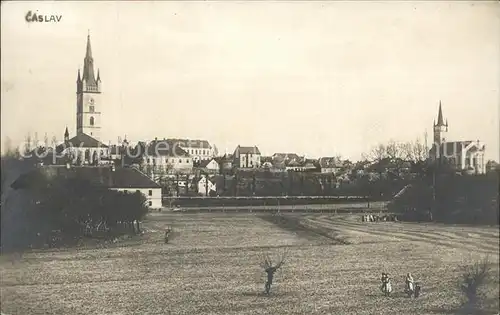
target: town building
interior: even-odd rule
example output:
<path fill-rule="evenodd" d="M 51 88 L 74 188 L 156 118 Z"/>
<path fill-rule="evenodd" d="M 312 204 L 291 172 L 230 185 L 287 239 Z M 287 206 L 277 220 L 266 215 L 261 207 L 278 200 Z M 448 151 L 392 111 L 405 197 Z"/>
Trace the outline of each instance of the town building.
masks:
<path fill-rule="evenodd" d="M 195 164 L 200 161 L 208 160 L 215 157 L 215 151 L 214 149 L 207 140 L 201 140 L 179 139 L 167 139 L 168 142 L 174 144 L 182 149 L 188 153 L 192 158 Z"/>
<path fill-rule="evenodd" d="M 42 166 L 20 176 L 11 187 L 18 189 L 28 189 L 37 184 L 37 178 L 41 175 L 47 178 L 51 178 L 61 176 L 67 178 L 77 178 L 89 181 L 94 187 L 104 187 L 108 189 L 130 193 L 140 192 L 145 196 L 147 205 L 151 209 L 160 209 L 162 206 L 162 200 L 161 187 L 144 174 L 135 168 L 108 166 L 92 166 L 51 165 L 47 166 Z"/>
<path fill-rule="evenodd" d="M 322 173 L 331 173 L 336 174 L 342 167 L 342 161 L 340 161 L 340 158 L 336 157 L 321 157 L 318 161 L 321 172 Z"/>
<path fill-rule="evenodd" d="M 234 152 L 233 157 L 233 161 L 234 159 L 233 165 L 239 168 L 247 169 L 250 168 L 259 168 L 261 164 L 261 154 L 257 146 L 242 146 L 238 145 Z"/>
<path fill-rule="evenodd" d="M 197 186 L 197 190 L 199 195 L 205 196 L 209 196 L 215 194 L 216 194 L 217 190 L 216 188 L 216 184 L 211 181 L 206 177 L 208 176 L 202 176 L 202 178 L 198 180 Z"/>
<path fill-rule="evenodd" d="M 433 125 L 434 137 L 433 136 L 434 142 L 429 152 L 429 155 L 432 160 L 439 161 L 445 161 L 453 166 L 456 170 L 468 172 L 468 173 L 483 174 L 486 172 L 485 151 L 485 145 L 478 140 L 456 141 L 448 141 L 445 137 L 445 133 L 448 132 L 448 121 L 443 119 L 442 106 L 440 101 L 439 105 L 437 123 L 435 120 Z"/>
<path fill-rule="evenodd" d="M 191 173 L 193 169 L 193 159 L 186 151 L 181 148 L 177 142 L 173 142 L 166 139 L 160 140 L 156 139 L 148 143 L 142 143 L 138 144 L 139 148 L 138 149 L 139 153 L 142 157 L 142 163 L 147 170 L 147 174 L 154 177 L 152 173 L 162 173 L 166 174 L 181 173 Z"/>
<path fill-rule="evenodd" d="M 200 163 L 199 167 L 204 171 L 211 174 L 216 174 L 220 172 L 220 166 L 218 162 L 217 162 L 215 158 L 210 158 L 212 159 L 202 160 Z"/>

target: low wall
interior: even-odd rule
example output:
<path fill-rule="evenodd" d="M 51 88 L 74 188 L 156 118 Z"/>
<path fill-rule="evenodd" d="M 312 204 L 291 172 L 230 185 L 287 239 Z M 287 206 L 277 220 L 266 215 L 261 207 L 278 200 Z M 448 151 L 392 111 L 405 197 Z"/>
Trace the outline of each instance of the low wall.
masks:
<path fill-rule="evenodd" d="M 369 203 L 373 203 L 375 201 L 369 201 L 366 197 L 352 196 L 296 196 L 290 197 L 281 196 L 277 197 L 163 197 L 163 207 L 172 207 L 176 206 L 183 207 L 210 207 L 219 206 L 223 207 L 236 206 L 281 206 L 316 205 L 347 204 L 364 204 L 364 207 L 367 207 Z"/>

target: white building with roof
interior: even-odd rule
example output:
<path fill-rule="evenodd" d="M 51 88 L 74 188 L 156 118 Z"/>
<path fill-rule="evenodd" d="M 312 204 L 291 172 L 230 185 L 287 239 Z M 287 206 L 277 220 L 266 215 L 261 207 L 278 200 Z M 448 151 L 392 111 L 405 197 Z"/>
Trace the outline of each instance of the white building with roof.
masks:
<path fill-rule="evenodd" d="M 261 164 L 261 154 L 257 146 L 242 146 L 238 145 L 234 152 L 233 157 L 234 163 L 233 161 L 233 166 L 240 168 L 246 169 L 251 168 L 259 168 Z"/>
<path fill-rule="evenodd" d="M 486 173 L 485 151 L 486 147 L 479 140 L 455 141 L 450 142 L 445 139 L 444 135 L 448 130 L 448 122 L 443 119 L 442 107 L 440 101 L 439 106 L 437 124 L 435 120 L 433 127 L 434 135 L 434 142 L 429 152 L 430 158 L 434 160 L 445 160 L 451 164 L 456 170 L 465 171 L 470 173 L 481 174 Z"/>

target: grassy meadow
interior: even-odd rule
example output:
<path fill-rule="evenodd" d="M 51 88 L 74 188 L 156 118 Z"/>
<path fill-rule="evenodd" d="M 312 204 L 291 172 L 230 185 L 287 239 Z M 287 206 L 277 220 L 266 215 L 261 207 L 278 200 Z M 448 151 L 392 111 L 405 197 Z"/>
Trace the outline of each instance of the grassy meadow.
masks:
<path fill-rule="evenodd" d="M 105 315 L 130 314 L 398 314 L 455 314 L 461 303 L 458 281 L 463 266 L 487 255 L 493 264 L 494 278 L 488 290 L 498 308 L 499 227 L 475 227 L 393 222 L 361 222 L 359 215 L 307 214 L 284 214 L 279 217 L 253 213 L 154 213 L 143 222 L 144 235 L 131 240 L 96 247 L 37 251 L 2 256 L 0 264 L 1 278 L 1 311 L 6 314 L 101 314 Z M 276 258 L 286 248 L 289 253 L 284 265 L 276 274 L 270 296 L 263 295 L 265 275 L 261 266 L 263 253 Z M 416 281 L 422 282 L 422 294 L 418 299 L 408 298 L 403 294 L 404 277 L 407 272 L 412 272 Z M 379 289 L 381 271 L 387 271 L 393 279 L 394 292 L 391 297 L 384 297 Z M 163 243 L 163 230 L 167 225 L 173 227 L 174 237 L 168 245 Z"/>

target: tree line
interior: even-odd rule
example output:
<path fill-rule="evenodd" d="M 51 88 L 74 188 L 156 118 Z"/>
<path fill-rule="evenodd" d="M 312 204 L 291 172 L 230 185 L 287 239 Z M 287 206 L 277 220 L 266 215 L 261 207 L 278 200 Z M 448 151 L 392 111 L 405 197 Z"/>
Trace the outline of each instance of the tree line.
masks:
<path fill-rule="evenodd" d="M 140 193 L 128 193 L 110 190 L 104 187 L 97 186 L 86 180 L 79 178 L 69 178 L 58 176 L 49 178 L 40 172 L 30 172 L 36 169 L 29 161 L 23 160 L 10 155 L 3 155 L 1 159 L 2 191 L 1 210 L 1 243 L 3 251 L 18 248 L 35 247 L 51 245 L 55 236 L 60 242 L 69 244 L 77 242 L 84 237 L 96 237 L 111 238 L 123 234 L 141 233 L 139 222 L 147 213 L 146 197 Z"/>

